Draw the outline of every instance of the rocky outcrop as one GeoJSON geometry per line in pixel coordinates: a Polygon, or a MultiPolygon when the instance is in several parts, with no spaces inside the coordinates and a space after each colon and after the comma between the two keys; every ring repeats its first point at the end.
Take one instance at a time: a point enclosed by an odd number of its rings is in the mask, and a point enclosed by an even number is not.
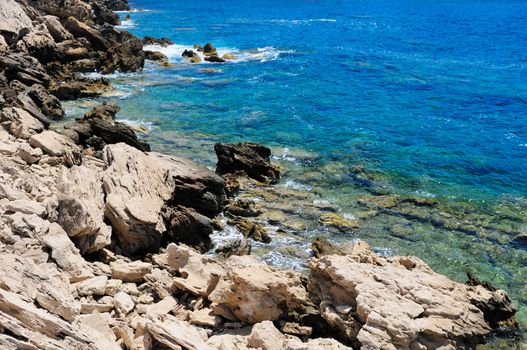
{"type": "Polygon", "coordinates": [[[203,225],[208,226],[209,219],[203,216],[199,216],[193,211],[207,213],[218,213],[222,206],[223,186],[221,179],[209,171],[187,160],[176,157],[163,156],[155,153],[146,154],[121,144],[107,146],[104,150],[104,159],[108,167],[103,178],[104,187],[107,194],[105,211],[107,217],[112,223],[117,232],[120,243],[125,251],[132,253],[142,250],[154,250],[159,248],[164,235],[168,232],[169,236],[173,239],[189,243],[183,236],[189,228],[197,228],[202,232],[203,225]],[[168,229],[160,210],[166,205],[181,213],[169,215],[169,224],[168,229]],[[177,204],[191,209],[177,208],[177,204]]]}
{"type": "Polygon", "coordinates": [[[271,164],[270,159],[271,151],[269,148],[253,143],[247,143],[229,144],[216,143],[214,147],[218,159],[216,171],[220,175],[237,173],[240,172],[258,181],[273,183],[277,182],[280,176],[280,172],[277,167],[271,164]]]}
{"type": "Polygon", "coordinates": [[[173,41],[165,37],[160,38],[156,38],[149,36],[145,36],[142,41],[142,44],[146,46],[149,45],[155,45],[165,47],[171,45],[175,44],[174,43],[173,41]]]}
{"type": "MultiPolygon", "coordinates": [[[[492,331],[485,318],[483,305],[489,305],[499,300],[505,309],[512,307],[509,300],[500,296],[504,291],[490,291],[481,286],[469,286],[452,281],[445,277],[434,272],[422,261],[414,257],[403,257],[381,258],[370,251],[366,244],[361,242],[356,245],[350,255],[331,255],[311,259],[310,264],[310,277],[309,288],[320,308],[321,314],[333,328],[340,339],[362,349],[455,348],[472,348],[492,331]]],[[[512,313],[506,313],[503,317],[510,318],[512,313]]]]}

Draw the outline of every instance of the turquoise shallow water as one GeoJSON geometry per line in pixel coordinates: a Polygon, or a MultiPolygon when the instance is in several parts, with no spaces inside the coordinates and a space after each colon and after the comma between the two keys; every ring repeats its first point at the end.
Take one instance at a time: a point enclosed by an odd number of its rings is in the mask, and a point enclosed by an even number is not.
{"type": "MultiPolygon", "coordinates": [[[[520,311],[518,316],[524,325],[527,318],[527,247],[510,242],[520,234],[527,234],[527,127],[527,3],[520,1],[294,1],[170,1],[134,0],[132,6],[146,11],[128,13],[132,18],[122,26],[139,36],[168,36],[176,45],[161,49],[177,66],[164,69],[150,63],[141,74],[112,76],[113,83],[122,91],[120,118],[150,127],[147,138],[157,150],[185,155],[212,167],[215,159],[211,149],[214,141],[257,141],[272,147],[285,173],[280,188],[308,193],[299,202],[282,194],[282,210],[301,222],[290,236],[274,239],[303,251],[309,249],[309,239],[321,234],[341,243],[361,237],[385,254],[413,254],[421,257],[435,269],[461,281],[469,270],[509,291],[520,311]],[[433,208],[403,205],[372,217],[358,200],[373,193],[438,199],[439,204],[433,208]],[[317,214],[310,214],[306,203],[327,203],[343,217],[362,220],[359,228],[336,234],[319,224],[317,214]],[[238,59],[221,65],[205,63],[191,66],[179,57],[184,49],[211,41],[223,53],[233,53],[238,59]]],[[[261,252],[267,260],[288,266],[287,254],[276,254],[276,245],[261,252]]]]}

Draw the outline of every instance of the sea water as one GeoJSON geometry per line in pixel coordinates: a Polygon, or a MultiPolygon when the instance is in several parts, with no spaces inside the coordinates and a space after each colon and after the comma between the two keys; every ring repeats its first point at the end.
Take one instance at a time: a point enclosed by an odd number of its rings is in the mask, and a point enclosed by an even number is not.
{"type": "MultiPolygon", "coordinates": [[[[121,27],[139,36],[169,37],[176,44],[166,47],[149,47],[166,54],[175,67],[163,68],[149,62],[143,72],[131,75],[116,74],[110,77],[120,92],[121,119],[148,127],[146,138],[156,150],[187,156],[212,168],[214,164],[213,143],[255,141],[273,148],[274,159],[284,170],[279,187],[283,203],[277,208],[299,222],[289,233],[272,229],[275,245],[257,245],[256,252],[271,263],[301,269],[311,238],[322,235],[339,244],[363,238],[382,254],[411,254],[421,257],[437,271],[463,282],[468,271],[508,291],[519,310],[518,317],[524,326],[527,320],[527,253],[525,245],[512,240],[527,232],[527,2],[510,0],[468,1],[443,0],[429,1],[249,0],[227,1],[134,0],[131,4],[135,9],[121,27]],[[370,217],[358,201],[371,193],[435,199],[439,204],[438,209],[411,208],[412,216],[384,212],[370,217]],[[307,212],[307,206],[329,209],[348,219],[364,217],[359,228],[334,234],[307,212]],[[237,58],[223,64],[189,64],[180,54],[185,50],[211,41],[221,54],[232,54],[237,58]],[[298,250],[301,254],[277,249],[285,244],[298,250]],[[288,197],[291,191],[303,192],[307,195],[288,197]]],[[[82,112],[82,108],[69,110],[73,114],[82,112]]]]}

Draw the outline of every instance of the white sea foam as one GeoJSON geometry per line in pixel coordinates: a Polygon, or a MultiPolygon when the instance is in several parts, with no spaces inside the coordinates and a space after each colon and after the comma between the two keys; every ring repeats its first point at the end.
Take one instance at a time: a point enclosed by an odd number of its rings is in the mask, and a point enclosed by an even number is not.
{"type": "MultiPolygon", "coordinates": [[[[217,52],[220,57],[226,54],[232,55],[236,57],[235,59],[226,61],[228,62],[235,63],[251,61],[258,61],[263,62],[272,61],[278,59],[281,54],[294,52],[290,50],[281,50],[268,45],[267,47],[244,50],[240,50],[236,48],[229,48],[223,47],[217,48],[217,52]]],[[[211,63],[204,60],[203,52],[198,52],[193,46],[176,44],[165,47],[158,45],[148,45],[144,47],[145,50],[158,51],[166,55],[172,63],[183,63],[187,61],[181,54],[186,50],[192,50],[201,57],[202,61],[200,64],[209,64],[211,63]]]]}
{"type": "Polygon", "coordinates": [[[121,29],[130,29],[135,27],[135,22],[133,20],[129,19],[130,20],[123,20],[120,25],[116,26],[116,28],[121,29]]]}
{"type": "Polygon", "coordinates": [[[138,9],[133,9],[126,11],[114,11],[115,13],[120,14],[134,13],[143,12],[152,12],[152,10],[144,9],[136,8],[138,9]]]}
{"type": "Polygon", "coordinates": [[[274,23],[292,25],[307,24],[319,22],[327,22],[334,23],[338,21],[336,19],[328,18],[320,18],[318,19],[280,19],[270,20],[270,22],[274,23]]]}

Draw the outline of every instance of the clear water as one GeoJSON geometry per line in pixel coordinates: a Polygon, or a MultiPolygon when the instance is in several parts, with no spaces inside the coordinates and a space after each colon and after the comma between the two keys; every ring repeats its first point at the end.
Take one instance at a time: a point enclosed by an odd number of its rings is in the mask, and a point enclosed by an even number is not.
{"type": "MultiPolygon", "coordinates": [[[[526,1],[385,1],[303,1],[295,0],[181,1],[133,0],[132,6],[147,11],[129,13],[131,19],[122,26],[139,36],[167,36],[177,44],[162,49],[177,66],[164,69],[150,63],[142,74],[113,76],[114,84],[127,94],[121,97],[121,118],[150,127],[147,137],[157,150],[186,155],[213,167],[212,143],[251,140],[271,146],[285,172],[281,187],[309,193],[304,202],[330,202],[342,215],[357,216],[361,209],[356,200],[371,191],[356,179],[353,166],[362,165],[384,192],[437,198],[441,204],[437,212],[477,228],[475,234],[447,225],[383,214],[364,221],[361,228],[345,234],[332,234],[315,219],[304,218],[304,228],[276,240],[307,251],[309,238],[324,233],[339,243],[362,237],[385,254],[413,254],[421,257],[437,270],[461,281],[469,270],[509,291],[519,309],[519,319],[525,324],[527,313],[527,253],[524,247],[509,244],[514,237],[527,231],[527,10],[526,1]],[[183,49],[211,41],[223,53],[235,53],[237,60],[223,64],[186,64],[180,56],[183,49]]],[[[280,264],[288,256],[272,254],[268,248],[267,258],[280,264]]],[[[284,205],[304,207],[285,197],[284,205]]]]}

